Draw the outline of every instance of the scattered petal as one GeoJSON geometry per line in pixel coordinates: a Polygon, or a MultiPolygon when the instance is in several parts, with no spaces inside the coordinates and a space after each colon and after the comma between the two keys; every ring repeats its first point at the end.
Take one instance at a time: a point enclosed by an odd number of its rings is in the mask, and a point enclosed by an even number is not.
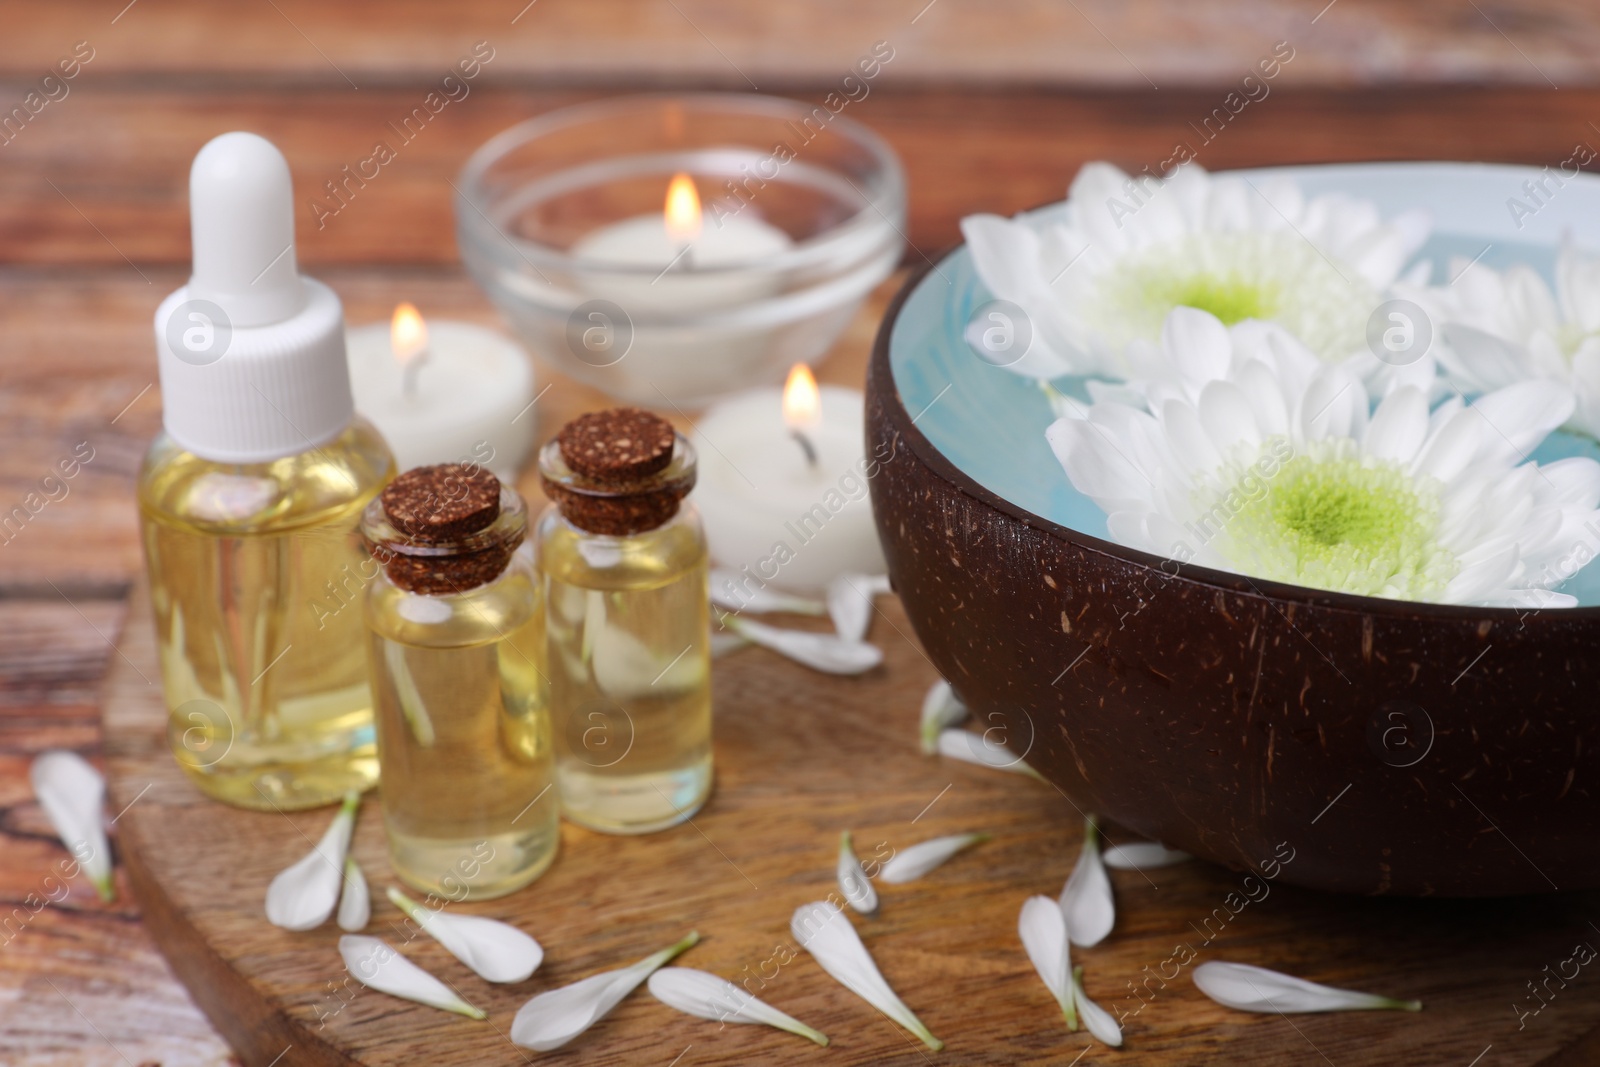
{"type": "Polygon", "coordinates": [[[1009,771],[1042,779],[1039,773],[1003,746],[989,744],[983,736],[961,729],[945,729],[938,734],[937,749],[939,755],[1000,770],[1009,771]]]}
{"type": "Polygon", "coordinates": [[[750,642],[737,634],[721,631],[715,631],[710,636],[710,654],[712,658],[716,659],[751,646],[750,642]]]}
{"type": "Polygon", "coordinates": [[[664,1004],[686,1014],[722,1022],[763,1024],[804,1037],[823,1047],[830,1043],[825,1035],[755,997],[742,988],[718,976],[699,970],[667,966],[652,974],[648,981],[649,991],[664,1004]]]}
{"type": "Polygon", "coordinates": [[[866,916],[877,912],[879,902],[877,894],[853,850],[850,831],[842,832],[837,865],[837,877],[841,893],[852,908],[866,916]]]}
{"type": "Polygon", "coordinates": [[[737,571],[718,568],[712,570],[709,583],[711,602],[718,607],[734,612],[771,613],[786,613],[819,616],[829,613],[827,606],[817,599],[792,595],[767,587],[737,571]]]}
{"type": "Polygon", "coordinates": [[[882,868],[879,878],[888,884],[901,884],[918,879],[940,866],[959,852],[971,846],[988,840],[991,835],[984,833],[969,833],[939,837],[921,842],[895,854],[882,868]]]}
{"type": "Polygon", "coordinates": [[[784,629],[730,615],[723,615],[722,620],[727,627],[748,640],[821,672],[840,675],[851,675],[863,673],[879,665],[884,657],[880,649],[868,643],[844,640],[836,635],[784,629]]]}
{"type": "Polygon", "coordinates": [[[692,932],[681,941],[625,968],[602,972],[567,986],[540,994],[527,1001],[518,1012],[511,1026],[510,1037],[514,1044],[537,1051],[547,1051],[560,1047],[580,1035],[602,1018],[654,972],[697,942],[699,934],[692,932]]]}
{"type": "Polygon", "coordinates": [[[370,919],[370,893],[368,884],[353,856],[346,855],[342,891],[336,917],[337,925],[344,931],[353,933],[365,929],[370,919]]]}
{"type": "Polygon", "coordinates": [[[401,955],[380,938],[346,933],[339,938],[339,950],[349,974],[368,987],[390,995],[480,1020],[487,1018],[485,1013],[464,1001],[446,985],[401,955]]]}
{"type": "Polygon", "coordinates": [[[931,1050],[938,1051],[944,1046],[899,998],[884,978],[850,922],[838,906],[828,901],[820,901],[800,906],[793,914],[790,927],[792,935],[817,961],[830,976],[921,1040],[931,1050]]]}
{"type": "Polygon", "coordinates": [[[946,680],[940,679],[929,690],[923,702],[921,712],[921,740],[923,753],[930,755],[938,751],[939,734],[944,730],[957,725],[967,718],[968,710],[946,680]]]}
{"type": "Polygon", "coordinates": [[[1194,969],[1193,978],[1195,985],[1207,996],[1222,1005],[1244,1011],[1268,1013],[1300,1013],[1357,1010],[1400,1010],[1416,1012],[1423,1008],[1419,1000],[1403,1001],[1387,997],[1330,987],[1255,966],[1210,960],[1194,969]]]}
{"type": "Polygon", "coordinates": [[[889,592],[889,582],[886,575],[845,574],[836,579],[827,587],[827,609],[839,637],[849,641],[859,642],[865,639],[869,627],[873,608],[872,600],[876,595],[889,592]]]}
{"type": "Polygon", "coordinates": [[[543,949],[535,939],[510,924],[478,916],[447,914],[412,901],[396,888],[389,887],[387,898],[428,934],[481,977],[490,982],[509,983],[524,981],[538,968],[543,958],[543,949]]]}
{"type": "Polygon", "coordinates": [[[322,924],[334,911],[339,899],[343,882],[344,863],[360,799],[359,793],[351,792],[346,795],[340,810],[315,848],[295,864],[279,873],[269,885],[265,905],[267,917],[272,924],[285,929],[300,931],[312,929],[322,924]]]}
{"type": "Polygon", "coordinates": [[[1082,1018],[1084,1027],[1099,1041],[1113,1047],[1120,1047],[1123,1040],[1120,1026],[1110,1013],[1088,998],[1082,984],[1083,967],[1074,968],[1072,978],[1072,993],[1075,1005],[1082,1018]]]}
{"type": "Polygon", "coordinates": [[[1183,862],[1193,858],[1188,853],[1168,848],[1160,843],[1139,841],[1110,846],[1103,852],[1103,862],[1109,868],[1141,870],[1159,868],[1183,862]]]}
{"type": "Polygon", "coordinates": [[[386,670],[393,683],[400,711],[419,746],[426,748],[434,744],[436,736],[431,716],[412,675],[407,660],[406,647],[398,642],[385,640],[383,644],[386,670]]]}
{"type": "Polygon", "coordinates": [[[1074,1031],[1079,1029],[1074,997],[1069,981],[1071,968],[1069,942],[1064,918],[1058,902],[1040,894],[1025,901],[1019,917],[1018,932],[1026,952],[1039,975],[1058,1002],[1069,1029],[1074,1031]]]}
{"type": "Polygon", "coordinates": [[[64,845],[89,877],[101,899],[108,902],[114,898],[111,856],[104,825],[104,805],[105,783],[100,773],[78,754],[63,750],[53,750],[42,753],[34,759],[30,769],[31,784],[40,805],[64,845]]]}
{"type": "Polygon", "coordinates": [[[1114,924],[1115,910],[1111,883],[1100,856],[1098,829],[1090,817],[1086,822],[1083,842],[1078,861],[1059,898],[1070,940],[1075,944],[1084,947],[1096,945],[1108,935],[1114,924]]]}

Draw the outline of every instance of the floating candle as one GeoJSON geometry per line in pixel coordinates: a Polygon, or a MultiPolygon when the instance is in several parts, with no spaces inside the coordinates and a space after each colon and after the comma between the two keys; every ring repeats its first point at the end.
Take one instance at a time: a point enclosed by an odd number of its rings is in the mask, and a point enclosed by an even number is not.
{"type": "Polygon", "coordinates": [[[784,389],[754,389],[715,406],[697,424],[696,436],[703,444],[696,502],[704,517],[711,554],[721,566],[740,573],[735,582],[746,594],[767,584],[797,591],[818,591],[844,573],[881,573],[886,569],[868,500],[868,482],[877,472],[882,457],[867,458],[863,444],[864,401],[860,392],[832,386],[819,389],[808,367],[796,364],[784,389]]]}
{"type": "Polygon", "coordinates": [[[532,367],[522,349],[501,333],[470,323],[442,320],[427,323],[411,304],[401,304],[388,325],[376,324],[350,330],[346,339],[355,409],[375,424],[390,444],[400,469],[446,462],[476,462],[511,481],[528,452],[534,432],[532,367]]]}
{"type": "Polygon", "coordinates": [[[655,406],[666,400],[695,407],[704,396],[723,392],[729,369],[760,361],[771,365],[774,374],[791,359],[773,344],[777,323],[750,313],[758,304],[783,289],[783,272],[764,265],[794,245],[787,234],[750,211],[720,215],[706,223],[693,179],[682,172],[670,181],[662,213],[628,218],[596,229],[579,240],[570,251],[581,263],[577,279],[584,292],[615,307],[603,309],[604,327],[597,335],[605,341],[599,349],[574,348],[577,357],[597,368],[613,367],[626,357],[628,364],[611,372],[617,383],[640,373],[652,384],[642,395],[613,387],[617,395],[655,406]]]}
{"type": "Polygon", "coordinates": [[[683,313],[735,306],[773,293],[778,281],[772,274],[727,268],[750,265],[792,247],[789,236],[751,213],[726,214],[705,225],[701,202],[692,177],[680,172],[669,182],[663,212],[632,217],[596,229],[577,241],[571,251],[576,258],[599,266],[646,268],[631,279],[609,274],[589,286],[595,294],[615,301],[631,314],[649,311],[683,313]]]}

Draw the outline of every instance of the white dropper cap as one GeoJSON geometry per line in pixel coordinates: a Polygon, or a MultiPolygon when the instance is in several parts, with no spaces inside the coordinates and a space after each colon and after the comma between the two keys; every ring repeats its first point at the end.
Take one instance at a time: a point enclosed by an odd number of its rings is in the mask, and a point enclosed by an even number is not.
{"type": "Polygon", "coordinates": [[[193,272],[188,284],[169,296],[156,312],[155,325],[166,432],[182,448],[213,462],[260,463],[308,450],[336,437],[351,422],[353,406],[346,362],[342,305],[328,287],[298,274],[295,254],[292,184],[286,159],[270,141],[249,132],[230,132],[211,140],[195,157],[190,177],[193,272]]]}

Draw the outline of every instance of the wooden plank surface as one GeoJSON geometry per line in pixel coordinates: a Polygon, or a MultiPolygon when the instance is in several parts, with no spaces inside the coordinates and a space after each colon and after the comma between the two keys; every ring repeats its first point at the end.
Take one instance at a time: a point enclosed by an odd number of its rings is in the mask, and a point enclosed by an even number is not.
{"type": "Polygon", "coordinates": [[[119,870],[117,901],[103,904],[85,879],[62,883],[54,874],[67,856],[33,798],[26,773],[30,760],[42,750],[63,748],[94,752],[101,736],[98,700],[101,679],[126,612],[121,601],[79,600],[73,605],[58,597],[53,601],[0,601],[0,748],[0,1062],[35,1067],[72,1067],[158,1063],[168,1067],[210,1067],[228,1062],[231,1052],[196,1009],[139,923],[140,913],[125,877],[119,870]]]}
{"type": "MultiPolygon", "coordinates": [[[[196,996],[248,1063],[411,1065],[419,1061],[508,1065],[529,1061],[506,1037],[514,1013],[529,996],[639,958],[696,928],[704,940],[680,962],[730,977],[834,1039],[827,1052],[778,1031],[693,1020],[637,994],[585,1036],[539,1062],[602,1064],[1006,1064],[1192,1064],[1222,1056],[1241,1067],[1320,1062],[1379,1065],[1469,1063],[1492,1045],[1499,1066],[1541,1064],[1560,1051],[1600,1055],[1582,1036],[1600,1021],[1600,1001],[1583,977],[1552,991],[1550,1006],[1519,1020],[1514,1005],[1537,1006],[1522,985],[1599,938],[1600,894],[1476,902],[1357,899],[1317,894],[1196,862],[1165,870],[1112,873],[1121,906],[1118,928],[1099,946],[1074,951],[1090,995],[1126,1017],[1126,1049],[1114,1051],[1068,1031],[1016,939],[1017,911],[1030,893],[1056,894],[1074,862],[1082,825],[1073,804],[1047,783],[920,755],[915,748],[917,705],[935,674],[912,639],[898,603],[884,597],[870,636],[886,650],[885,666],[855,680],[819,676],[760,649],[734,654],[713,667],[717,782],[711,802],[690,824],[643,838],[618,838],[564,825],[557,863],[527,891],[458,909],[517,922],[543,942],[546,962],[530,981],[508,986],[483,983],[425,937],[412,940],[381,888],[391,883],[376,797],[365,803],[352,846],[378,896],[371,929],[490,1014],[481,1024],[345,984],[335,926],[294,934],[266,925],[260,909],[265,884],[320,836],[331,812],[254,813],[217,806],[189,785],[165,748],[165,704],[140,675],[154,673],[153,634],[137,597],[106,694],[106,744],[121,842],[153,931],[196,996]],[[853,829],[859,854],[885,856],[927,836],[981,830],[997,836],[920,882],[881,888],[880,914],[855,921],[889,981],[948,1047],[931,1057],[889,1021],[834,983],[794,943],[786,928],[793,908],[832,892],[838,831],[853,829]],[[1356,1013],[1290,1018],[1226,1011],[1203,997],[1188,978],[1193,964],[1214,958],[1247,962],[1426,1002],[1421,1015],[1356,1013]]],[[[1292,864],[1296,842],[1284,842],[1278,857],[1292,864]]],[[[1320,831],[1309,822],[1299,834],[1305,845],[1320,831]]]]}
{"type": "Polygon", "coordinates": [[[78,39],[92,41],[97,68],[111,75],[223,78],[308,78],[360,89],[447,65],[460,49],[485,38],[504,53],[491,77],[569,85],[712,84],[739,88],[834,84],[874,40],[891,40],[906,56],[891,78],[915,84],[1024,84],[1031,87],[1120,86],[1140,89],[1237,81],[1275,39],[1310,46],[1305,73],[1314,84],[1474,82],[1572,86],[1595,83],[1600,69],[1600,31],[1587,0],[1532,0],[1468,3],[1455,0],[1253,0],[1077,0],[1068,4],[1023,0],[812,0],[778,5],[725,0],[504,0],[466,5],[413,0],[348,2],[216,0],[56,0],[10,22],[0,40],[0,72],[33,79],[78,39]]]}
{"type": "MultiPolygon", "coordinates": [[[[319,271],[335,265],[456,264],[450,182],[474,148],[514,123],[598,94],[563,90],[480,89],[444,110],[411,143],[401,145],[388,126],[418,105],[427,87],[350,90],[293,86],[232,91],[220,98],[209,90],[96,85],[86,81],[55,110],[47,109],[0,151],[0,265],[114,267],[142,286],[158,268],[188,264],[187,173],[194,154],[209,138],[234,127],[258,131],[283,147],[295,177],[300,262],[319,271]],[[386,137],[398,155],[330,218],[311,206],[340,207],[323,188],[386,137]]],[[[1301,56],[1286,67],[1269,95],[1245,108],[1208,140],[1200,126],[1223,102],[1227,88],[1049,94],[985,91],[876,92],[842,112],[882,133],[901,156],[909,177],[908,261],[917,262],[959,239],[958,220],[975,211],[1009,213],[1061,197],[1082,162],[1107,158],[1128,169],[1161,172],[1181,142],[1208,168],[1376,159],[1457,159],[1559,165],[1583,142],[1600,150],[1600,90],[1421,88],[1345,91],[1296,88],[1301,56]]],[[[165,292],[165,280],[148,293],[151,309],[165,292]]],[[[148,343],[138,335],[135,352],[148,359],[148,343]]],[[[796,93],[815,105],[822,92],[796,93]]]]}

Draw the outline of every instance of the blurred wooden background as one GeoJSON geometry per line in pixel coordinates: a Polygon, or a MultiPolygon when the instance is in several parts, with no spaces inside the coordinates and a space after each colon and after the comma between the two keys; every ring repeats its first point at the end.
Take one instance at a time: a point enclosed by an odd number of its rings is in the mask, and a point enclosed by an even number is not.
{"type": "MultiPolygon", "coordinates": [[[[1009,212],[1057,197],[1085,159],[1156,168],[1183,141],[1209,169],[1282,162],[1441,158],[1559,164],[1581,143],[1600,148],[1600,7],[1592,0],[1063,0],[812,0],[779,4],[742,0],[350,0],[56,0],[0,10],[0,512],[47,500],[21,529],[0,533],[0,982],[0,1060],[8,1064],[217,1064],[229,1056],[143,935],[130,900],[102,907],[78,885],[67,901],[34,914],[28,898],[60,854],[27,788],[26,763],[41,748],[64,746],[97,755],[96,688],[117,640],[128,583],[138,564],[131,479],[160,415],[149,323],[158,300],[183,281],[188,257],[186,175],[194,152],[216,133],[244,127],[275,140],[289,157],[296,179],[301,263],[340,291],[353,322],[379,320],[403,296],[432,314],[495,320],[458,266],[447,182],[473,148],[507,125],[565,103],[627,90],[692,87],[773,92],[819,103],[880,40],[895,56],[846,113],[880,131],[904,157],[912,186],[908,257],[915,261],[956,240],[958,218],[976,210],[1009,212]],[[357,160],[479,41],[494,49],[482,74],[338,214],[319,228],[308,203],[329,179],[357,160]],[[1194,129],[1282,41],[1294,58],[1209,142],[1194,129]],[[95,455],[61,495],[39,481],[83,440],[95,455]],[[61,59],[77,55],[76,77],[43,84],[61,59]]],[[[858,383],[882,293],[823,368],[823,378],[858,383]]],[[[568,389],[544,425],[588,399],[568,389]]]]}

